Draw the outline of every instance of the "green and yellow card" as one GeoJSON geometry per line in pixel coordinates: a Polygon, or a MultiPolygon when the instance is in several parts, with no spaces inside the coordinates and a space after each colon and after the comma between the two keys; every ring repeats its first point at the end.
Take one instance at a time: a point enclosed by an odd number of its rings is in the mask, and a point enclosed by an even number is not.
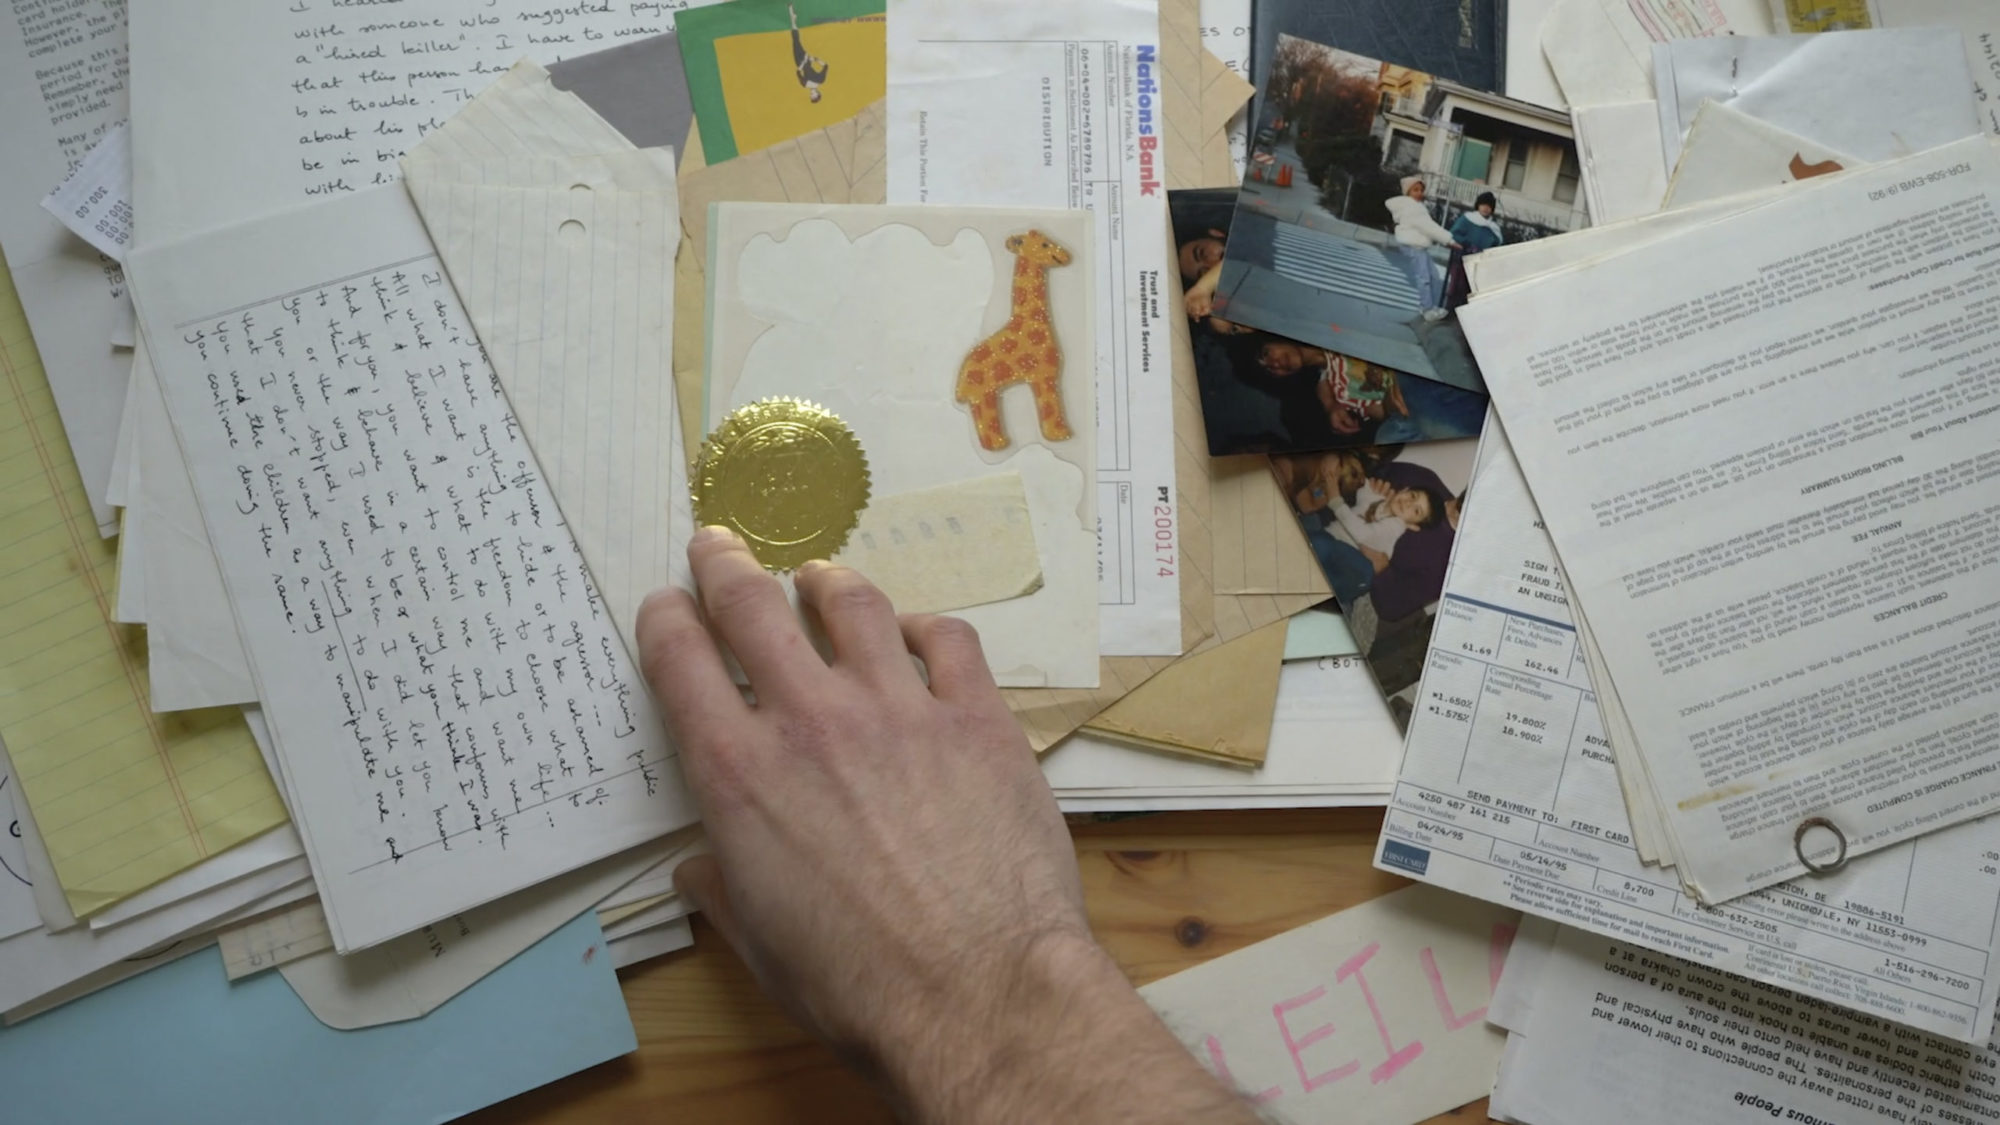
{"type": "Polygon", "coordinates": [[[735,0],[729,3],[683,10],[676,15],[675,24],[705,159],[713,164],[809,133],[853,116],[886,93],[886,20],[883,0],[735,0]]]}

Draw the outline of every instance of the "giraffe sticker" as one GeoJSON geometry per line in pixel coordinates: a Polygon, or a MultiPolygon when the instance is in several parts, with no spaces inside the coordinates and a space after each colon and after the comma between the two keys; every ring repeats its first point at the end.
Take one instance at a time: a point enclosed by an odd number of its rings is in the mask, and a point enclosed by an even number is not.
{"type": "Polygon", "coordinates": [[[1037,230],[1007,238],[1005,248],[1016,257],[1009,319],[995,332],[972,349],[961,365],[955,392],[956,401],[970,406],[980,446],[989,451],[1000,451],[1011,445],[1001,416],[1000,397],[1005,389],[1020,382],[1030,384],[1043,439],[1052,442],[1069,440],[1073,435],[1065,419],[1060,381],[1061,351],[1052,326],[1047,296],[1047,269],[1070,264],[1071,252],[1037,230]]]}

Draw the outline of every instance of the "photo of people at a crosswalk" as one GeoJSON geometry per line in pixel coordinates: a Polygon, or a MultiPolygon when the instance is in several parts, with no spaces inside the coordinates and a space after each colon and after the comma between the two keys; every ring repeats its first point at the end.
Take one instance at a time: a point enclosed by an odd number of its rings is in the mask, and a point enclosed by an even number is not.
{"type": "Polygon", "coordinates": [[[1210,305],[1214,315],[1421,378],[1483,393],[1483,382],[1454,314],[1470,297],[1462,263],[1471,254],[1588,225],[1570,120],[1563,114],[1420,71],[1289,36],[1279,36],[1256,108],[1250,158],[1210,305]]]}
{"type": "Polygon", "coordinates": [[[1238,193],[1233,189],[1170,192],[1179,265],[1210,453],[1217,456],[1242,453],[1286,453],[1461,438],[1477,435],[1487,409],[1484,394],[1407,374],[1332,348],[1236,324],[1214,308],[1238,193]]]}

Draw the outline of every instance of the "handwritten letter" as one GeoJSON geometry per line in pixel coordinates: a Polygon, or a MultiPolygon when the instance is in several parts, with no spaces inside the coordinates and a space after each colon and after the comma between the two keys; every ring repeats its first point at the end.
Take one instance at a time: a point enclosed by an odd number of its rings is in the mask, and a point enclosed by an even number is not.
{"type": "Polygon", "coordinates": [[[133,14],[138,96],[134,97],[135,175],[144,241],[176,237],[296,204],[302,196],[327,197],[359,192],[396,180],[400,158],[523,57],[544,64],[672,30],[672,15],[690,0],[622,0],[617,4],[560,0],[399,0],[391,6],[342,0],[200,0],[178,5],[136,5],[133,14]],[[187,152],[200,152],[204,175],[185,175],[187,152]]]}
{"type": "Polygon", "coordinates": [[[372,945],[689,823],[670,744],[447,279],[401,189],[394,187],[223,232],[145,257],[150,335],[159,342],[161,379],[274,728],[276,747],[340,951],[372,945]]]}

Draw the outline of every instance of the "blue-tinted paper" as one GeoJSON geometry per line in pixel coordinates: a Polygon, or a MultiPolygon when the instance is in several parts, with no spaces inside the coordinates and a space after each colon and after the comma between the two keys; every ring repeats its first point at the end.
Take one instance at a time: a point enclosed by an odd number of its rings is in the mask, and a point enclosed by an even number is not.
{"type": "Polygon", "coordinates": [[[1287,34],[1370,58],[1418,70],[1482,90],[1502,91],[1505,79],[1506,4],[1498,0],[1254,0],[1253,15],[1252,80],[1261,87],[1279,34],[1287,34]]]}
{"type": "Polygon", "coordinates": [[[0,1033],[0,1119],[23,1122],[140,1122],[185,1125],[427,1125],[441,1123],[636,1049],[635,1034],[594,913],[586,912],[424,1018],[356,1031],[337,1031],[320,1023],[275,971],[230,984],[215,948],[148,972],[0,1033]]]}

